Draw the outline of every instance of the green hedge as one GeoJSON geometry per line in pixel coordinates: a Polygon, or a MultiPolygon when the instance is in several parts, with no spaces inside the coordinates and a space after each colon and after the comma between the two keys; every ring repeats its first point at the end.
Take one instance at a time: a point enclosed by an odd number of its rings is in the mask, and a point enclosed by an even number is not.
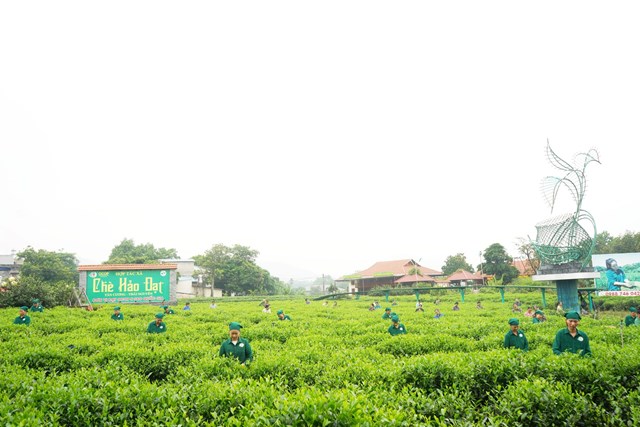
{"type": "Polygon", "coordinates": [[[580,327],[589,334],[594,357],[553,356],[550,343],[565,319],[550,312],[548,322],[534,326],[530,319],[518,314],[532,349],[527,353],[501,348],[512,304],[482,296],[484,310],[476,310],[473,297],[458,313],[451,310],[455,295],[442,296],[443,319],[432,319],[434,304],[426,302],[424,313],[415,311],[415,297],[398,297],[399,305],[394,308],[410,333],[392,338],[386,331],[390,323],[381,319],[382,310],[368,311],[369,299],[341,301],[338,307],[323,306],[318,301],[306,306],[303,300],[281,300],[277,305],[292,316],[293,322],[280,322],[274,314],[264,314],[254,301],[222,302],[217,309],[208,309],[208,302],[193,303],[191,312],[178,311],[165,319],[169,329],[166,334],[148,335],[145,328],[158,308],[149,306],[124,306],[125,321],[112,322],[110,306],[91,312],[60,307],[33,314],[31,327],[12,325],[16,309],[0,310],[0,400],[0,417],[6,425],[135,426],[170,425],[346,426],[415,425],[457,426],[482,425],[524,426],[543,425],[637,425],[640,415],[637,403],[640,392],[640,327],[619,328],[622,312],[600,313],[599,319],[583,318],[580,327]],[[228,336],[228,322],[237,320],[244,325],[241,335],[250,340],[256,358],[249,367],[217,356],[220,343],[228,336]]]}

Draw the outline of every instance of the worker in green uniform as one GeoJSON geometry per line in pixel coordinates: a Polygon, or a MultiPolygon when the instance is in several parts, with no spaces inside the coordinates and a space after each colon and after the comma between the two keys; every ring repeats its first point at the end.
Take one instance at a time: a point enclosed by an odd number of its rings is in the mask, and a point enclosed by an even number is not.
{"type": "Polygon", "coordinates": [[[15,324],[24,325],[30,325],[30,320],[31,322],[30,316],[27,315],[27,311],[30,309],[26,306],[20,306],[19,316],[15,318],[13,323],[15,324]]]}
{"type": "Polygon", "coordinates": [[[625,324],[626,326],[635,325],[636,320],[637,316],[637,310],[634,306],[629,308],[630,314],[625,317],[625,324]]]}
{"type": "Polygon", "coordinates": [[[119,306],[115,306],[117,307],[114,307],[114,312],[111,316],[111,319],[116,320],[123,320],[124,318],[124,317],[120,310],[121,310],[119,306]]]}
{"type": "Polygon", "coordinates": [[[504,348],[516,348],[525,351],[529,350],[528,344],[528,340],[524,334],[519,328],[519,320],[516,318],[511,318],[508,322],[510,326],[510,331],[505,335],[504,340],[504,348]]]}
{"type": "Polygon", "coordinates": [[[229,334],[230,338],[224,341],[221,346],[219,352],[219,356],[233,357],[239,360],[242,365],[246,365],[253,360],[253,353],[248,340],[240,337],[240,329],[242,329],[242,325],[237,322],[231,322],[229,325],[229,334]]]}
{"type": "Polygon", "coordinates": [[[558,355],[564,352],[578,353],[582,356],[591,356],[591,351],[588,337],[583,331],[579,331],[577,327],[581,319],[579,312],[571,311],[565,314],[565,320],[567,327],[558,331],[554,340],[552,348],[553,349],[553,353],[558,355]]]}
{"type": "Polygon", "coordinates": [[[30,309],[31,312],[43,312],[44,308],[41,304],[40,300],[38,299],[33,299],[32,301],[32,305],[30,309]]]}
{"type": "Polygon", "coordinates": [[[163,333],[167,331],[167,327],[165,323],[163,321],[164,313],[159,313],[155,315],[155,320],[148,325],[147,332],[150,333],[163,333]]]}
{"type": "Polygon", "coordinates": [[[403,334],[406,334],[407,332],[406,328],[403,324],[399,322],[399,316],[397,315],[392,315],[391,317],[392,325],[389,326],[388,331],[392,336],[403,334]]]}
{"type": "Polygon", "coordinates": [[[175,314],[175,312],[167,305],[162,306],[162,307],[164,310],[164,314],[175,314]]]}
{"type": "Polygon", "coordinates": [[[533,322],[534,324],[541,323],[547,320],[544,314],[541,310],[536,310],[534,313],[533,322]]]}
{"type": "Polygon", "coordinates": [[[285,314],[283,310],[279,310],[277,311],[277,315],[280,321],[281,320],[288,320],[290,321],[291,319],[289,315],[285,314]]]}
{"type": "Polygon", "coordinates": [[[387,307],[385,310],[384,314],[382,315],[382,319],[386,320],[391,319],[392,314],[391,313],[391,308],[387,307]]]}

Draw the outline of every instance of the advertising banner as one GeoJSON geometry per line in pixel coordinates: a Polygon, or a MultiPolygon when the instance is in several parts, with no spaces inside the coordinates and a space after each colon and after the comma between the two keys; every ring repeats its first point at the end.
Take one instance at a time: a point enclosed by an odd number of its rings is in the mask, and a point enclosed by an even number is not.
{"type": "Polygon", "coordinates": [[[604,254],[592,255],[592,264],[595,270],[600,273],[600,278],[595,279],[598,296],[640,296],[640,253],[619,253],[617,254],[604,254]]]}
{"type": "Polygon", "coordinates": [[[108,271],[87,271],[87,278],[86,293],[90,302],[95,304],[106,303],[139,303],[168,301],[170,297],[170,270],[166,269],[159,270],[130,270],[108,271]]]}

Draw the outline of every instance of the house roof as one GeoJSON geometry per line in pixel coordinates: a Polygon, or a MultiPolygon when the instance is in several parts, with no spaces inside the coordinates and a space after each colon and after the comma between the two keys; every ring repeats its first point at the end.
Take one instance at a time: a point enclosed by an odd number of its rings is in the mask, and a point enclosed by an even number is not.
{"type": "Polygon", "coordinates": [[[529,261],[524,259],[514,259],[512,263],[512,265],[518,269],[519,275],[524,276],[528,276],[533,275],[536,273],[535,272],[531,265],[529,261]]]}
{"type": "Polygon", "coordinates": [[[461,269],[459,269],[448,278],[449,281],[453,281],[474,280],[483,280],[483,276],[479,273],[471,273],[465,270],[461,269]]]}
{"type": "Polygon", "coordinates": [[[101,264],[99,265],[82,265],[78,266],[78,271],[110,271],[133,270],[173,270],[177,269],[177,264],[101,264]]]}
{"type": "Polygon", "coordinates": [[[360,271],[352,275],[343,276],[344,279],[353,278],[394,277],[402,277],[408,274],[412,268],[417,268],[423,276],[441,275],[442,272],[421,266],[411,259],[403,259],[401,260],[377,262],[367,269],[360,271]]]}
{"type": "Polygon", "coordinates": [[[395,283],[410,283],[427,282],[431,283],[435,282],[435,279],[430,276],[426,275],[422,275],[415,274],[411,275],[406,275],[402,277],[399,279],[395,280],[395,283]]]}

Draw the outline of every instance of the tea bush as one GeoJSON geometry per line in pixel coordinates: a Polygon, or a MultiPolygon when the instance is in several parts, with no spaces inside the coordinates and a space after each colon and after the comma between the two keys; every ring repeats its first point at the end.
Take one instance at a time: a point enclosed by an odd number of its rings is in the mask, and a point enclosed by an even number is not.
{"type": "MultiPolygon", "coordinates": [[[[122,426],[193,425],[324,426],[432,425],[437,426],[636,425],[640,418],[637,401],[640,396],[640,328],[619,326],[624,311],[600,312],[597,319],[584,317],[579,327],[589,335],[594,357],[553,356],[550,346],[557,331],[564,326],[564,319],[550,310],[547,322],[535,325],[494,294],[482,294],[483,310],[475,309],[475,301],[462,303],[459,313],[451,309],[456,296],[442,292],[440,308],[445,317],[433,320],[433,298],[423,298],[425,312],[415,312],[415,296],[398,296],[395,308],[409,334],[392,337],[386,331],[391,322],[381,319],[382,310],[367,311],[372,298],[340,301],[336,308],[315,301],[307,306],[302,299],[280,299],[272,301],[273,314],[262,313],[255,299],[218,300],[218,309],[209,309],[209,302],[193,302],[191,311],[176,310],[176,314],[164,317],[169,331],[154,336],[145,332],[158,308],[150,306],[123,306],[124,321],[111,321],[109,305],[92,312],[59,307],[32,314],[30,327],[12,325],[17,309],[0,309],[0,419],[7,425],[122,426]],[[218,357],[219,345],[228,337],[228,322],[237,320],[244,325],[241,335],[249,340],[254,351],[254,362],[243,367],[234,360],[218,357]],[[530,346],[530,352],[502,349],[503,338],[508,329],[507,318],[519,317],[530,346]],[[278,321],[274,312],[281,307],[292,317],[292,322],[278,321]]],[[[536,293],[513,294],[533,304],[536,293]]]]}

